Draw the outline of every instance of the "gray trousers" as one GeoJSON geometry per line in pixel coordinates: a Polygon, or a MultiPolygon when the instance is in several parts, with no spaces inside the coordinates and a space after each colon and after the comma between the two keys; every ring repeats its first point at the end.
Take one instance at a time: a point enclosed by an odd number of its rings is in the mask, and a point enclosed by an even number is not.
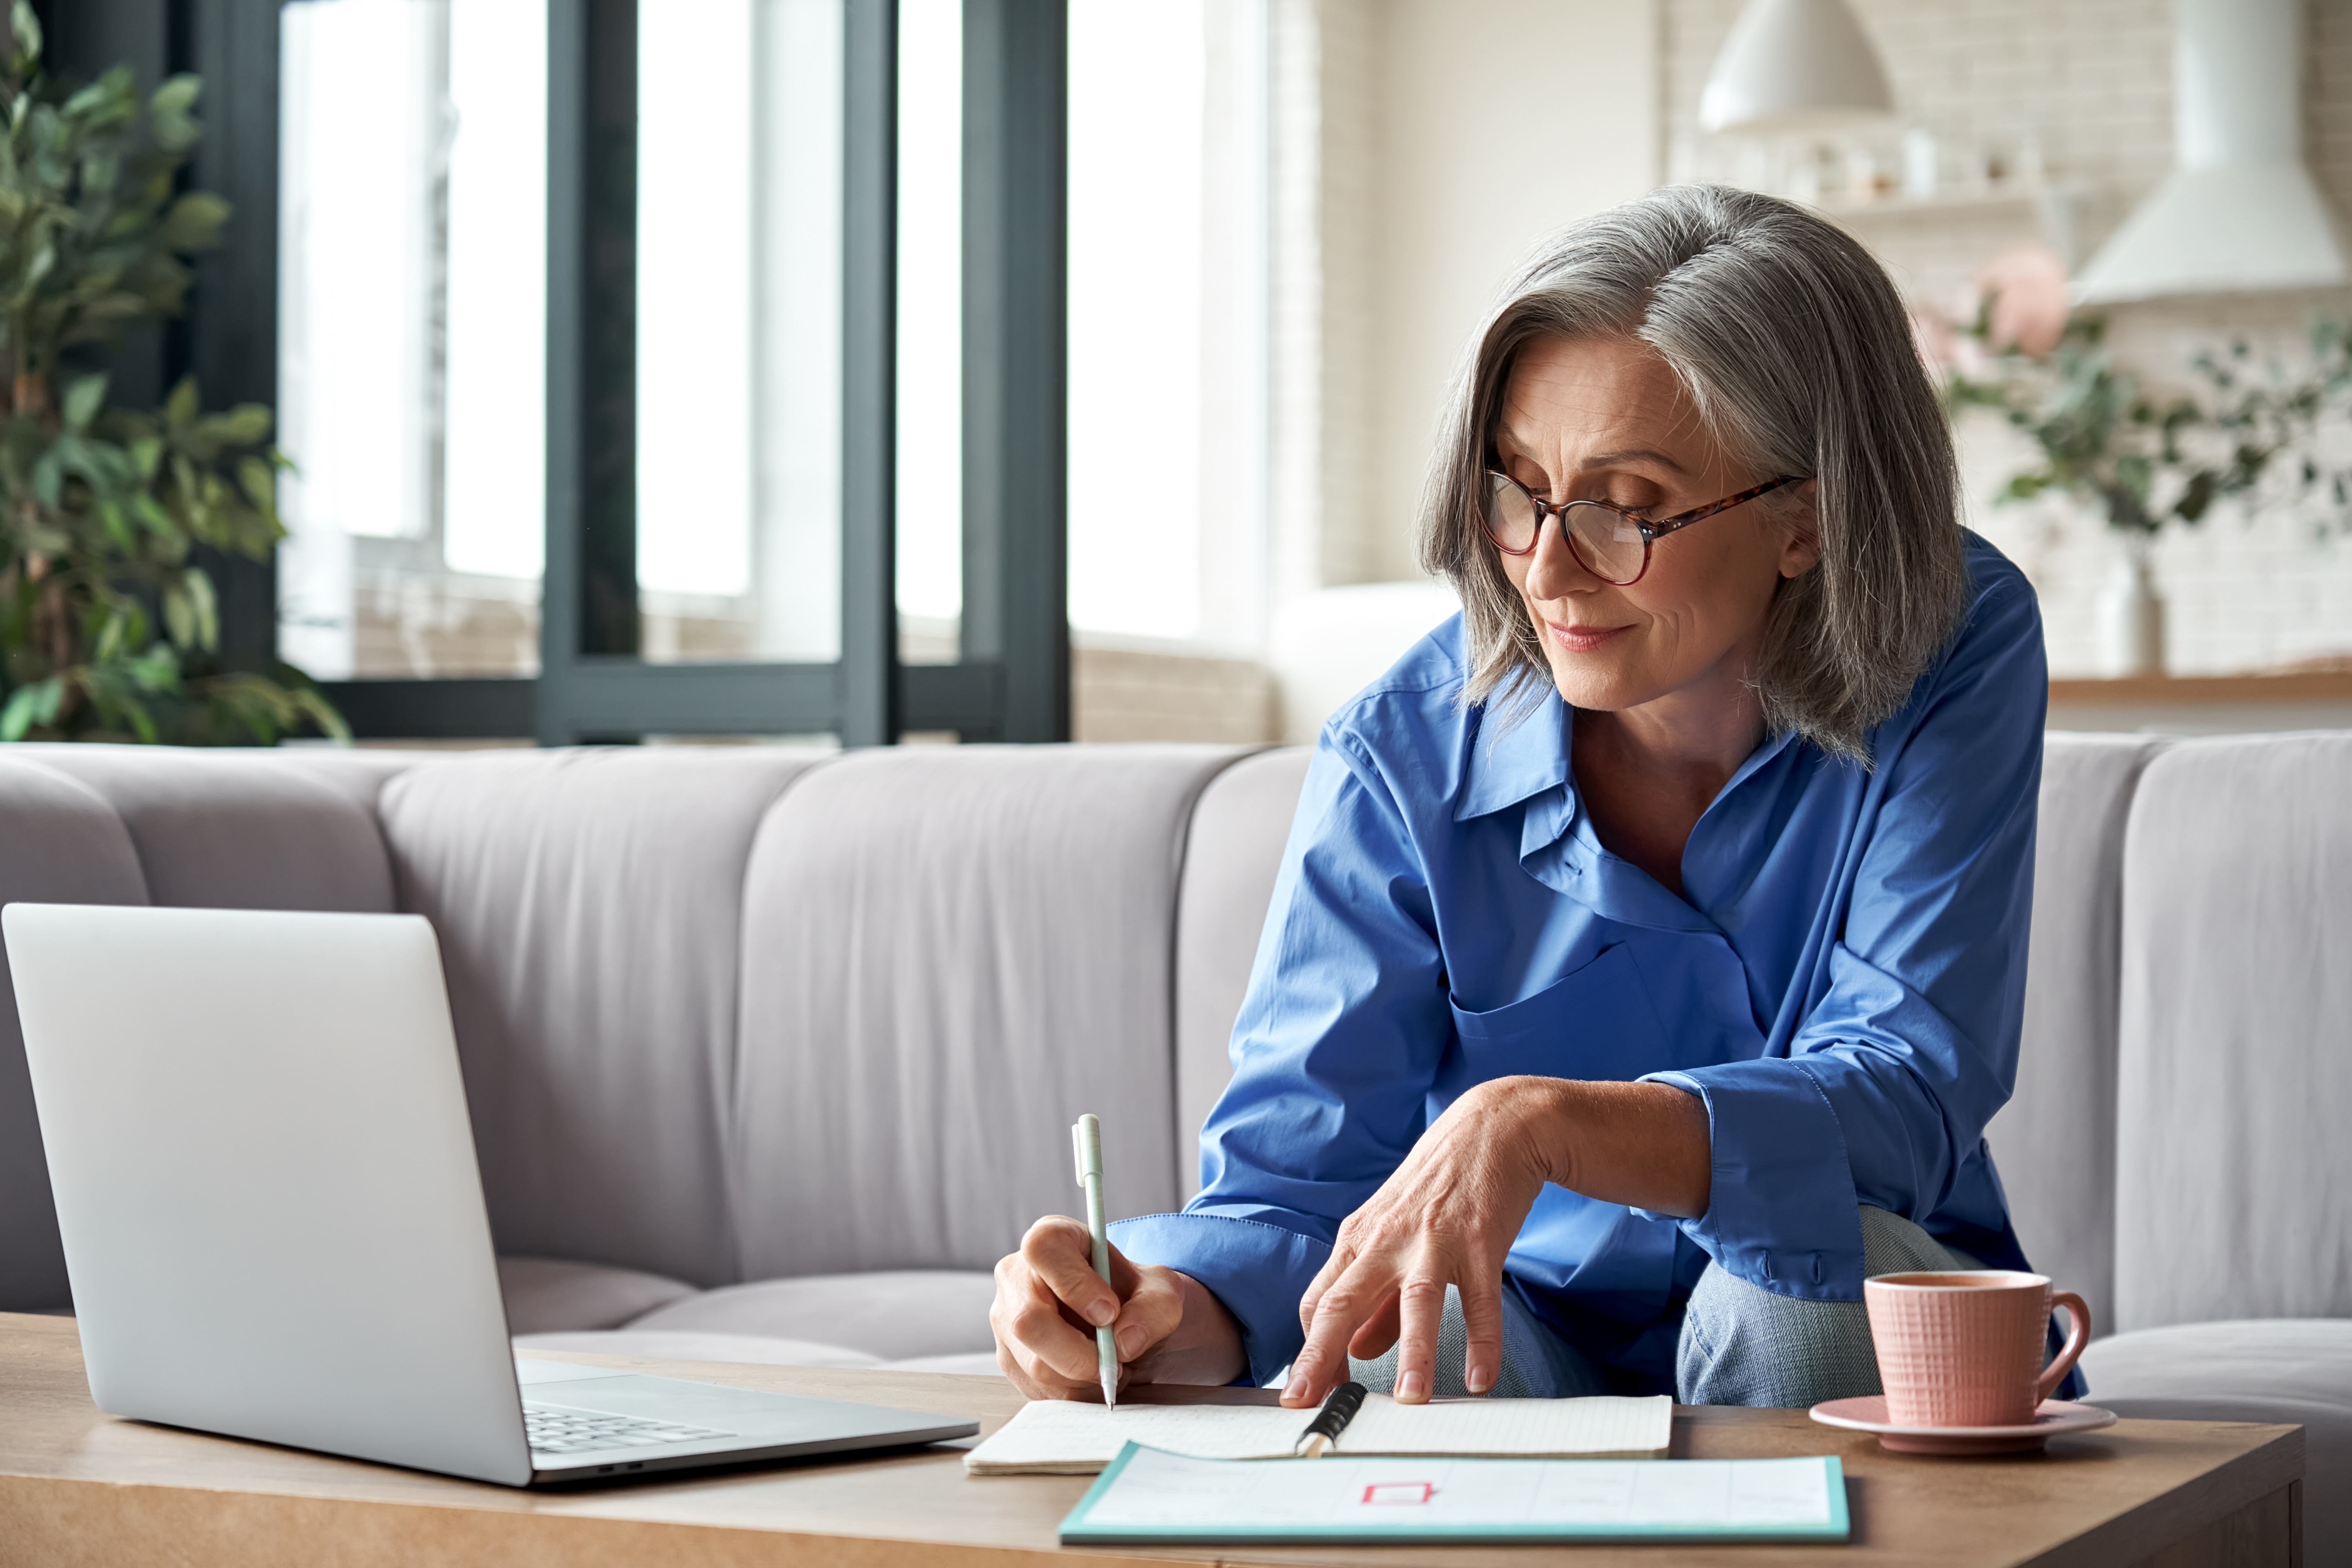
{"type": "MultiPolygon", "coordinates": [[[[1676,1398],[1684,1404],[1804,1408],[1825,1400],[1882,1392],[1864,1303],[1803,1300],[1759,1289],[1710,1264],[1694,1289],[1677,1346],[1676,1398]]],[[[1557,1397],[1609,1392],[1601,1369],[1538,1320],[1507,1284],[1503,1293],[1503,1363],[1493,1394],[1504,1397],[1557,1397]]],[[[1907,1271],[1979,1268],[1978,1260],[1938,1243],[1916,1224],[1888,1212],[1864,1205],[1860,1210],[1865,1276],[1907,1271]]],[[[1466,1335],[1458,1293],[1450,1286],[1439,1334],[1433,1393],[1461,1396],[1466,1335]]],[[[1375,1359],[1351,1362],[1351,1376],[1370,1389],[1393,1391],[1396,1351],[1375,1359]]]]}

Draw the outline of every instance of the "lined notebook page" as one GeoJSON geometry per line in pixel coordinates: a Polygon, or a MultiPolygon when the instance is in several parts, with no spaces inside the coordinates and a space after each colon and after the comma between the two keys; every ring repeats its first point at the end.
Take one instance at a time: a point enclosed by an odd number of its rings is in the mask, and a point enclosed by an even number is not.
{"type": "Polygon", "coordinates": [[[1544,1457],[1580,1456],[1645,1458],[1664,1455],[1671,1439],[1672,1400],[1664,1395],[1643,1397],[1598,1396],[1556,1399],[1464,1399],[1403,1406],[1385,1395],[1372,1394],[1334,1446],[1345,1455],[1438,1455],[1454,1457],[1544,1457]]]}
{"type": "MultiPolygon", "coordinates": [[[[1371,1394],[1339,1438],[1335,1450],[1341,1455],[1440,1455],[1453,1457],[1652,1457],[1664,1454],[1672,1436],[1670,1398],[1469,1399],[1402,1406],[1385,1394],[1371,1394]]],[[[1313,1411],[1261,1405],[1128,1405],[1113,1411],[1100,1405],[1033,1400],[1003,1428],[965,1455],[971,1474],[1095,1473],[1105,1468],[1129,1440],[1166,1452],[1203,1458],[1246,1459],[1289,1458],[1313,1411]]]]}

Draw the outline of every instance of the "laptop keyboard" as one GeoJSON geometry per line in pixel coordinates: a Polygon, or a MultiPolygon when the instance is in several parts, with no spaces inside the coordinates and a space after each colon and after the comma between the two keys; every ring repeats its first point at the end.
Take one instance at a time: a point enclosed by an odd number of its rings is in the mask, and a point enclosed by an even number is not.
{"type": "Polygon", "coordinates": [[[529,1447],[535,1453],[562,1454],[644,1447],[734,1436],[734,1433],[684,1425],[546,1405],[525,1404],[523,1407],[529,1447]]]}

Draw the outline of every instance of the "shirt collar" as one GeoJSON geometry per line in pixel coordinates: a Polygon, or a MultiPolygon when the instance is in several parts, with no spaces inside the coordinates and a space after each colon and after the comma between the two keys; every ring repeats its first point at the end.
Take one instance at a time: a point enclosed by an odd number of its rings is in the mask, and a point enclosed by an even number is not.
{"type": "Polygon", "coordinates": [[[1478,709],[1479,721],[1470,731],[1462,786],[1454,814],[1456,822],[1492,814],[1565,785],[1569,780],[1568,713],[1558,690],[1546,680],[1533,707],[1499,692],[1478,709]]]}

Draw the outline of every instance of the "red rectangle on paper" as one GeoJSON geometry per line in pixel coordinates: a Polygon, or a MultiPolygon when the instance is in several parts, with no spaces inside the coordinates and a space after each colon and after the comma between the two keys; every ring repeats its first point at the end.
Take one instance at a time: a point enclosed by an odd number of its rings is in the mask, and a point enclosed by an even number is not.
{"type": "Polygon", "coordinates": [[[1433,1485],[1425,1481],[1389,1481],[1369,1484],[1364,1488],[1361,1503],[1368,1506],[1427,1504],[1433,1494],[1433,1485]]]}

